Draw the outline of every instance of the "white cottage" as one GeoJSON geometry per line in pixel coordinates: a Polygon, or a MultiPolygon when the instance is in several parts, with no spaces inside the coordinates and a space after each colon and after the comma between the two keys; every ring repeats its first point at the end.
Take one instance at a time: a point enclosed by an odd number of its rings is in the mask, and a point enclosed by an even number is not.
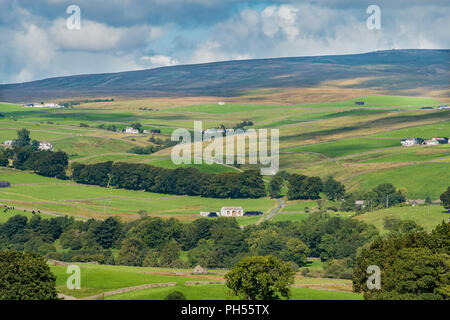
{"type": "Polygon", "coordinates": [[[222,207],[221,210],[220,215],[226,217],[240,217],[244,215],[244,212],[242,207],[222,207]]]}
{"type": "Polygon", "coordinates": [[[126,133],[138,134],[139,132],[140,131],[131,127],[127,127],[125,130],[125,134],[126,133]]]}
{"type": "Polygon", "coordinates": [[[41,150],[45,151],[50,150],[53,148],[52,144],[49,142],[42,141],[44,142],[40,142],[39,145],[38,149],[41,150]]]}

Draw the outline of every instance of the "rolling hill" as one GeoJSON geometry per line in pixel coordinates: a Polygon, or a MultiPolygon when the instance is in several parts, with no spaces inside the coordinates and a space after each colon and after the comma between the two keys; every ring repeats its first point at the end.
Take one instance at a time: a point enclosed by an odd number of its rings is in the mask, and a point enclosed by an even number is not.
{"type": "Polygon", "coordinates": [[[360,54],[327,56],[283,58],[231,61],[192,65],[184,65],[144,70],[114,73],[79,75],[53,78],[17,84],[0,85],[0,101],[9,102],[25,102],[35,99],[60,99],[73,97],[115,96],[128,97],[195,96],[235,96],[244,94],[250,90],[265,88],[279,89],[284,88],[311,88],[335,81],[341,81],[346,88],[365,88],[386,94],[414,94],[412,90],[425,87],[427,91],[447,91],[450,77],[450,50],[391,50],[360,54]],[[361,79],[358,81],[345,81],[351,79],[361,79]]]}

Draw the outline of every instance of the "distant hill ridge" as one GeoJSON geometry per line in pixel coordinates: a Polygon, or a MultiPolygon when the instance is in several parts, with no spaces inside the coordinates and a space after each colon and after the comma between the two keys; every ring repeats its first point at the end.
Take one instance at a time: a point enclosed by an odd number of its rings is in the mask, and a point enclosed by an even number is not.
{"type": "Polygon", "coordinates": [[[9,102],[25,102],[35,99],[51,99],[76,97],[112,96],[135,97],[181,96],[203,96],[207,95],[224,96],[238,96],[245,90],[265,88],[301,88],[314,87],[325,81],[340,80],[365,77],[371,80],[352,85],[356,88],[366,88],[388,90],[395,94],[395,91],[427,87],[433,90],[448,89],[450,74],[450,50],[412,50],[397,50],[379,51],[361,54],[302,57],[228,61],[193,65],[183,65],[135,71],[99,74],[78,75],[52,78],[24,83],[0,85],[0,101],[9,102]]]}

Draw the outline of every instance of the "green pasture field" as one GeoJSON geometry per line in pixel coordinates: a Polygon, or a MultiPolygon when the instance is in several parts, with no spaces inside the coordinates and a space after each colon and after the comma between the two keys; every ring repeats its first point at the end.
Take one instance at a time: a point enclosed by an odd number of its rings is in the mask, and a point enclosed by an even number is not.
{"type": "MultiPolygon", "coordinates": [[[[156,288],[130,292],[106,297],[105,300],[164,300],[169,293],[176,290],[182,292],[188,300],[237,300],[237,297],[232,297],[229,293],[228,288],[224,285],[215,284],[217,285],[201,285],[185,287],[180,286],[165,288],[156,288]]],[[[362,295],[348,292],[342,292],[293,287],[291,290],[292,295],[291,300],[362,300],[362,295]]]]}
{"type": "MultiPolygon", "coordinates": [[[[447,116],[448,121],[444,121],[437,123],[427,125],[417,126],[396,130],[381,133],[373,135],[375,137],[396,138],[399,139],[411,137],[419,137],[425,139],[429,139],[435,137],[450,137],[450,121],[447,116]]],[[[439,113],[443,116],[442,120],[446,120],[445,116],[449,114],[443,113],[439,113]]]]}
{"type": "MultiPolygon", "coordinates": [[[[245,211],[259,211],[266,212],[275,206],[276,200],[267,198],[255,199],[219,199],[171,195],[121,189],[107,188],[78,184],[73,182],[43,177],[34,174],[11,169],[1,168],[0,173],[0,179],[10,181],[12,187],[0,189],[0,202],[12,206],[23,207],[32,210],[39,210],[72,215],[96,217],[104,217],[110,214],[137,217],[138,210],[144,210],[150,215],[154,214],[168,217],[172,216],[200,218],[199,211],[220,211],[221,206],[242,206],[245,211]]],[[[242,223],[246,224],[256,219],[252,217],[242,217],[242,223]]]]}
{"type": "Polygon", "coordinates": [[[352,138],[335,141],[302,146],[285,149],[280,152],[310,152],[322,154],[326,156],[334,158],[348,155],[380,149],[395,147],[399,145],[400,141],[396,140],[363,138],[352,138]]]}
{"type": "Polygon", "coordinates": [[[394,168],[387,169],[383,169],[355,176],[349,183],[352,189],[360,188],[363,190],[369,190],[383,183],[391,183],[402,190],[407,191],[407,198],[412,199],[423,199],[428,195],[434,200],[439,199],[440,195],[444,192],[449,185],[450,177],[450,163],[430,163],[416,164],[394,168]]]}
{"type": "Polygon", "coordinates": [[[384,218],[391,217],[398,218],[404,220],[412,220],[423,227],[426,231],[430,231],[436,227],[436,226],[444,221],[450,221],[450,212],[446,211],[442,206],[438,205],[422,206],[393,207],[388,209],[384,209],[366,213],[354,217],[354,219],[366,222],[366,223],[375,225],[380,232],[384,233],[388,232],[384,228],[383,224],[384,222],[384,218]]]}
{"type": "Polygon", "coordinates": [[[161,283],[176,282],[182,286],[187,281],[200,281],[205,279],[193,277],[185,277],[172,275],[150,274],[148,268],[137,268],[125,271],[119,266],[116,269],[111,266],[96,265],[80,264],[76,264],[80,266],[81,276],[81,289],[77,290],[71,290],[67,288],[66,283],[67,279],[70,275],[66,273],[67,267],[63,266],[51,266],[51,271],[56,275],[56,287],[59,292],[79,298],[87,297],[122,288],[154,283],[161,283]]]}
{"type": "Polygon", "coordinates": [[[354,156],[348,157],[348,161],[363,163],[373,163],[406,162],[415,162],[435,160],[436,159],[448,161],[450,157],[450,143],[445,145],[441,145],[428,147],[420,146],[404,147],[392,148],[387,150],[371,152],[360,156],[354,156]]]}
{"type": "Polygon", "coordinates": [[[51,218],[54,216],[44,214],[42,213],[38,213],[32,214],[32,212],[28,210],[27,211],[15,209],[11,209],[4,212],[4,206],[0,204],[0,223],[4,223],[5,222],[10,218],[14,216],[19,215],[25,216],[28,218],[30,218],[38,214],[41,218],[46,219],[51,218]]]}
{"type": "MultiPolygon", "coordinates": [[[[78,298],[84,298],[118,289],[146,284],[176,282],[177,287],[153,288],[128,292],[105,297],[106,300],[162,300],[171,292],[175,290],[183,292],[189,300],[219,300],[238,299],[229,295],[226,286],[219,284],[186,286],[186,281],[215,281],[224,279],[219,274],[224,274],[227,270],[209,270],[220,273],[201,276],[179,274],[175,276],[174,272],[191,273],[191,269],[150,268],[140,267],[82,264],[74,263],[80,267],[81,275],[81,289],[68,290],[66,283],[69,276],[66,266],[58,266],[50,264],[51,271],[56,275],[56,284],[58,292],[78,298]]],[[[333,292],[313,289],[292,287],[293,300],[307,300],[326,299],[335,300],[360,299],[361,295],[344,292],[333,292]]],[[[333,283],[348,284],[348,280],[339,279],[295,278],[295,284],[328,284],[333,283]]]]}
{"type": "Polygon", "coordinates": [[[318,206],[317,201],[313,200],[292,200],[286,201],[285,206],[284,208],[283,206],[282,212],[300,211],[304,211],[306,206],[310,209],[308,210],[313,210],[317,208],[318,206]]]}

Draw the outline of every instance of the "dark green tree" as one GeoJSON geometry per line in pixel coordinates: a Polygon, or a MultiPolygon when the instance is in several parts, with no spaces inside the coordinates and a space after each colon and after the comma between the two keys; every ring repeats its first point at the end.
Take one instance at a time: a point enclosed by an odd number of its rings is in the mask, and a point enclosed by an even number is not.
{"type": "Polygon", "coordinates": [[[138,238],[128,238],[123,241],[121,249],[118,256],[118,263],[123,265],[140,266],[142,265],[144,258],[144,245],[142,241],[138,238]]]}
{"type": "Polygon", "coordinates": [[[12,142],[14,143],[12,144],[13,148],[20,148],[29,146],[31,142],[30,133],[30,131],[24,128],[17,131],[18,138],[12,142]]]}
{"type": "Polygon", "coordinates": [[[240,261],[225,275],[227,288],[231,289],[233,294],[240,297],[245,300],[277,300],[283,298],[289,299],[291,295],[290,291],[290,287],[294,282],[294,273],[291,269],[290,263],[286,263],[272,256],[260,257],[262,256],[244,257],[241,261],[240,261]]]}
{"type": "Polygon", "coordinates": [[[270,197],[275,198],[281,197],[280,196],[280,194],[283,183],[283,178],[282,180],[281,176],[277,176],[275,175],[271,180],[269,184],[269,193],[270,197]]]}
{"type": "Polygon", "coordinates": [[[52,274],[48,265],[43,257],[37,254],[26,253],[9,250],[0,251],[0,300],[57,300],[57,292],[55,286],[56,277],[52,274]]]}
{"type": "Polygon", "coordinates": [[[97,243],[101,245],[103,248],[107,249],[111,248],[116,240],[120,238],[121,234],[122,227],[120,221],[112,217],[109,217],[103,221],[95,228],[94,232],[96,239],[97,243]]]}
{"type": "Polygon", "coordinates": [[[333,201],[337,200],[341,200],[344,198],[345,194],[345,186],[341,183],[337,181],[332,177],[330,176],[325,182],[324,184],[323,191],[329,200],[333,200],[333,201]]]}
{"type": "Polygon", "coordinates": [[[445,209],[450,210],[450,185],[445,192],[440,195],[440,199],[445,209]]]}

